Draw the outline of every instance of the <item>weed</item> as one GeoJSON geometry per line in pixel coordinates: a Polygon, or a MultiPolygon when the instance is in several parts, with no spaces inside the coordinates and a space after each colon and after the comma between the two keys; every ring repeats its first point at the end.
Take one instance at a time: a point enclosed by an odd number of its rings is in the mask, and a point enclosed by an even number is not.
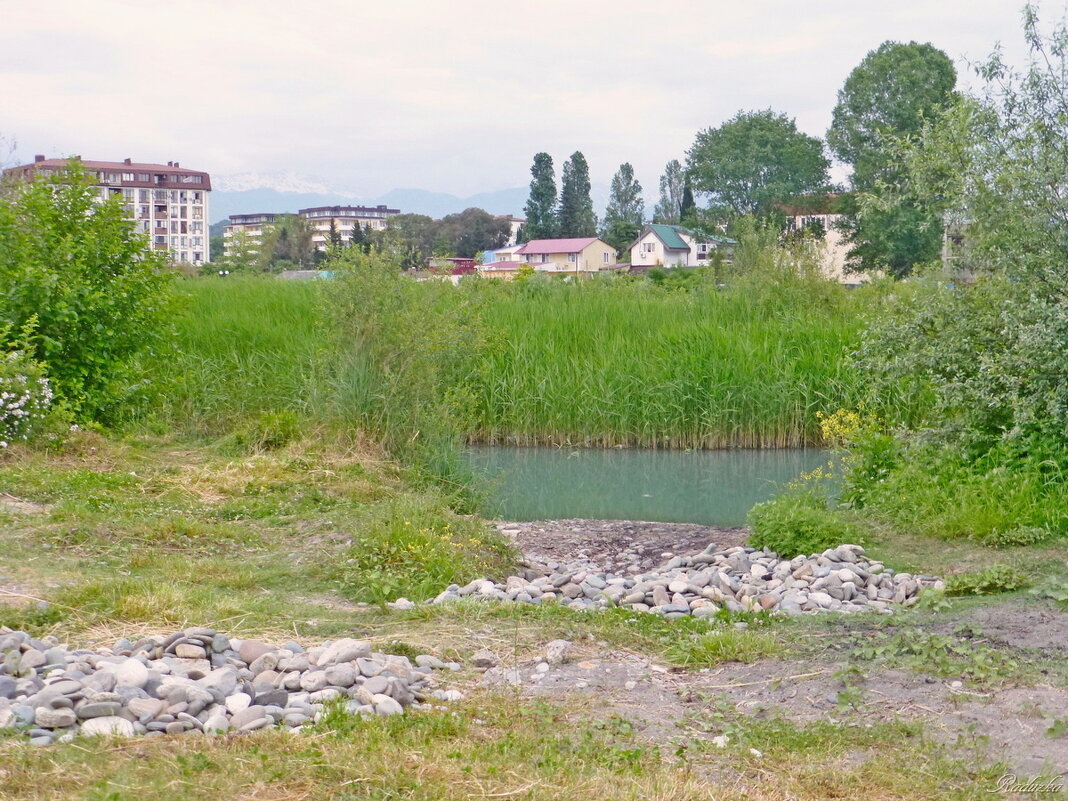
{"type": "Polygon", "coordinates": [[[853,652],[855,658],[865,661],[880,661],[944,677],[962,676],[981,683],[989,683],[1003,680],[1012,675],[1018,666],[1016,660],[1001,652],[977,642],[973,643],[961,638],[915,631],[905,631],[890,635],[879,633],[872,636],[869,641],[859,645],[853,652]]]}
{"type": "Polygon", "coordinates": [[[1030,586],[1030,577],[1018,570],[1005,564],[995,564],[973,573],[966,573],[948,576],[946,582],[946,594],[952,596],[984,595],[1011,592],[1030,586]]]}

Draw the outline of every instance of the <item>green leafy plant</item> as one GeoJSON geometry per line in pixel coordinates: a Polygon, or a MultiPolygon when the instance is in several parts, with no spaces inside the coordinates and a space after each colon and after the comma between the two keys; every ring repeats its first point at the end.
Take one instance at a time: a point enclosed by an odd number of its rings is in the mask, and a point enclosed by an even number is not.
{"type": "Polygon", "coordinates": [[[987,595],[1014,591],[1028,587],[1031,582],[1028,576],[1015,568],[1002,564],[996,564],[976,572],[948,576],[946,580],[946,594],[952,596],[987,595]]]}
{"type": "Polygon", "coordinates": [[[862,544],[863,536],[860,528],[837,512],[828,508],[827,497],[819,490],[800,487],[793,487],[770,501],[755,505],[749,512],[749,522],[754,532],[749,539],[749,544],[758,548],[769,548],[785,558],[814,554],[844,544],[862,544]]]}

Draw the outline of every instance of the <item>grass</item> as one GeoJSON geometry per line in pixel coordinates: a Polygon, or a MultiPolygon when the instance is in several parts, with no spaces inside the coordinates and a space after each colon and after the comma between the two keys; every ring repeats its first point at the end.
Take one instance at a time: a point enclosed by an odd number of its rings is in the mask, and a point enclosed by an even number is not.
{"type": "Polygon", "coordinates": [[[116,801],[139,798],[184,799],[192,793],[241,799],[409,799],[423,801],[463,798],[567,799],[602,796],[610,786],[612,798],[681,801],[704,798],[730,801],[793,798],[803,801],[841,797],[870,801],[919,797],[948,801],[973,797],[974,786],[995,786],[998,767],[980,768],[947,757],[914,727],[887,724],[874,729],[834,727],[828,724],[799,727],[783,722],[756,722],[736,728],[741,746],[724,750],[692,748],[672,758],[639,737],[636,726],[627,720],[595,714],[594,699],[577,700],[564,707],[550,702],[518,700],[510,694],[483,694],[466,699],[458,708],[367,721],[343,715],[328,716],[312,734],[301,736],[261,731],[250,737],[186,737],[131,740],[43,749],[2,741],[4,797],[26,800],[75,798],[116,801]],[[758,760],[747,751],[756,746],[765,754],[758,760]],[[848,762],[858,752],[871,758],[848,762]]]}
{"type": "MultiPolygon", "coordinates": [[[[0,484],[8,495],[37,504],[38,513],[0,512],[6,554],[0,570],[32,591],[20,593],[51,603],[54,611],[40,623],[64,635],[117,627],[173,628],[188,622],[265,632],[297,629],[312,637],[324,636],[322,628],[344,620],[341,598],[371,591],[367,584],[373,577],[340,570],[355,542],[370,548],[390,540],[386,521],[401,507],[420,530],[463,532],[465,548],[457,550],[418,548],[407,553],[406,573],[380,564],[395,593],[418,599],[454,580],[468,580],[503,570],[513,557],[498,535],[479,521],[454,515],[439,494],[413,490],[402,470],[373,449],[355,453],[312,442],[295,443],[280,450],[236,458],[213,447],[183,441],[135,439],[118,445],[86,433],[81,447],[72,442],[72,453],[52,454],[15,449],[0,453],[0,484]],[[337,601],[326,605],[300,600],[315,595],[337,601]]],[[[35,616],[34,611],[0,606],[0,625],[35,616]]]]}

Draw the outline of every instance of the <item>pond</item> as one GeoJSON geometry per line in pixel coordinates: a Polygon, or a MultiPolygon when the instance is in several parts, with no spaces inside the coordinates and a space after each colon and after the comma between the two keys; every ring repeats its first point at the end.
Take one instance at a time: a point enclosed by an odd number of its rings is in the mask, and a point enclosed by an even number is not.
{"type": "Polygon", "coordinates": [[[502,519],[518,521],[575,518],[683,522],[719,526],[743,526],[750,506],[771,497],[779,486],[826,462],[830,453],[816,449],[688,451],[616,449],[574,449],[543,447],[472,446],[468,451],[470,461],[490,482],[492,501],[488,512],[502,519]]]}

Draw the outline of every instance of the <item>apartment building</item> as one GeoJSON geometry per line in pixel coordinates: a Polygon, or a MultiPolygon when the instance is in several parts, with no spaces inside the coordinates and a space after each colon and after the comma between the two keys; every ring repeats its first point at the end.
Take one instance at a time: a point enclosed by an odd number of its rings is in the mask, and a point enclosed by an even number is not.
{"type": "Polygon", "coordinates": [[[357,225],[365,229],[369,227],[373,230],[385,229],[387,218],[401,213],[399,209],[391,209],[384,205],[378,205],[374,207],[356,206],[329,206],[300,209],[298,215],[309,220],[313,231],[313,241],[319,251],[325,250],[328,246],[332,224],[341,237],[342,243],[346,245],[351,241],[353,229],[357,225]]]}
{"type": "Polygon", "coordinates": [[[211,190],[210,175],[206,172],[182,168],[178,162],[163,164],[133,162],[128,158],[120,162],[82,160],[79,155],[71,159],[50,159],[38,154],[32,163],[4,170],[6,176],[14,175],[25,180],[33,180],[37,175],[61,173],[67,170],[71,160],[79,161],[86,173],[94,179],[101,201],[120,195],[129,217],[146,236],[152,249],[167,253],[174,262],[199,266],[210,261],[209,234],[209,194],[211,190]]]}
{"type": "MultiPolygon", "coordinates": [[[[339,234],[344,245],[351,243],[353,229],[358,225],[365,230],[368,226],[373,230],[383,230],[389,217],[400,213],[399,209],[391,209],[384,205],[374,207],[356,206],[329,206],[300,209],[297,215],[308,220],[312,231],[312,238],[317,250],[326,251],[329,242],[332,224],[339,234]]],[[[256,253],[262,244],[264,235],[269,226],[285,215],[273,213],[252,213],[246,214],[230,215],[228,224],[224,232],[224,253],[229,258],[243,247],[245,253],[256,253]]]]}
{"type": "Polygon", "coordinates": [[[272,213],[253,213],[249,214],[230,215],[228,225],[224,230],[223,237],[224,257],[229,258],[235,255],[239,251],[247,255],[253,255],[257,253],[262,245],[264,235],[269,226],[276,222],[279,215],[272,213]]]}

